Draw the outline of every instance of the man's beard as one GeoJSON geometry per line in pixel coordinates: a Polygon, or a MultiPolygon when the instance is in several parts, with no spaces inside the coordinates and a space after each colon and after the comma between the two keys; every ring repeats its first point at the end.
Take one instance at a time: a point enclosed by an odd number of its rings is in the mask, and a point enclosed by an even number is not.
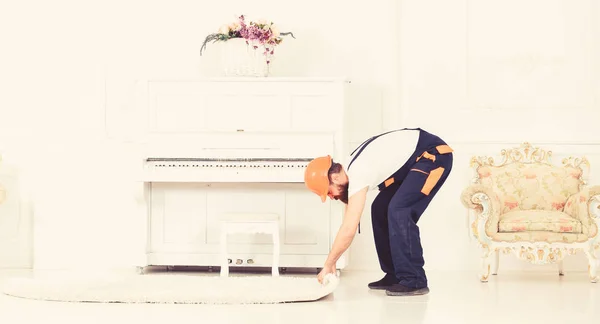
{"type": "Polygon", "coordinates": [[[349,183],[344,184],[346,185],[337,185],[337,187],[340,192],[340,194],[335,196],[334,198],[337,200],[339,200],[346,204],[348,204],[348,191],[349,183]]]}

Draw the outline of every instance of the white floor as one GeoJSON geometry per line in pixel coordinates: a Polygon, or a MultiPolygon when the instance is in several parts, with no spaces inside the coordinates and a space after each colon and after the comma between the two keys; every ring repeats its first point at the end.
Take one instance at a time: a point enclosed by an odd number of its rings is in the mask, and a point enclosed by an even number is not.
{"type": "MultiPolygon", "coordinates": [[[[563,278],[554,273],[500,273],[485,284],[478,282],[475,273],[429,273],[430,295],[415,297],[387,297],[384,291],[369,290],[366,285],[382,275],[377,272],[346,272],[342,274],[340,287],[331,296],[316,302],[267,305],[218,305],[112,304],[45,302],[15,298],[0,294],[0,323],[43,323],[47,321],[64,324],[75,323],[186,323],[317,323],[512,323],[600,323],[600,284],[589,283],[586,273],[567,273],[563,278]]],[[[9,277],[31,276],[29,271],[0,271],[0,284],[9,277]]]]}

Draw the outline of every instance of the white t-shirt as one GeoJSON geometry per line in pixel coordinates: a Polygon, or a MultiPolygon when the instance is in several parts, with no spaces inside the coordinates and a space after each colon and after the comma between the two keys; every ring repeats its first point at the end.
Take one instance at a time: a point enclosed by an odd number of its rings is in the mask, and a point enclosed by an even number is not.
{"type": "MultiPolygon", "coordinates": [[[[380,136],[368,144],[354,161],[348,170],[348,165],[353,158],[351,155],[346,164],[346,170],[349,182],[348,193],[348,198],[367,186],[371,190],[376,189],[378,185],[387,179],[400,168],[402,167],[414,152],[418,143],[419,135],[419,130],[406,129],[391,132],[380,136]]],[[[358,154],[360,147],[354,154],[358,154]]]]}

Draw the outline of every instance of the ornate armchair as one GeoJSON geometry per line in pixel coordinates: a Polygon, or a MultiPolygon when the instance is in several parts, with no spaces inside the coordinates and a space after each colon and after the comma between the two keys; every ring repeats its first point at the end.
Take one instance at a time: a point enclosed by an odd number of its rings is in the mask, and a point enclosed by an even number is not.
{"type": "Polygon", "coordinates": [[[461,201],[474,217],[471,227],[472,234],[477,240],[482,250],[482,265],[480,276],[482,282],[487,282],[491,271],[492,258],[495,258],[493,273],[497,273],[500,252],[508,253],[513,252],[518,258],[536,264],[558,263],[559,267],[559,274],[563,275],[562,260],[566,255],[581,252],[585,253],[589,262],[588,270],[591,282],[597,282],[600,278],[597,272],[600,263],[596,253],[600,246],[599,231],[600,225],[600,186],[587,187],[590,165],[585,157],[571,157],[563,159],[562,166],[554,166],[550,160],[552,153],[525,143],[519,147],[501,150],[502,161],[496,164],[492,157],[476,156],[471,159],[471,166],[475,172],[473,182],[462,192],[461,201]]]}

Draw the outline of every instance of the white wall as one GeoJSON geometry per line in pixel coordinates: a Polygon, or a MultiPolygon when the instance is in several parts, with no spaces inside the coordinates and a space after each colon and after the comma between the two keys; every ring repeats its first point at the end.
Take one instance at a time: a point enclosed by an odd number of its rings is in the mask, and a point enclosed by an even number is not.
{"type": "MultiPolygon", "coordinates": [[[[457,152],[453,175],[423,217],[421,225],[428,269],[477,269],[477,249],[467,236],[464,210],[458,198],[465,184],[469,157],[473,154],[499,153],[500,148],[528,140],[560,152],[585,153],[596,165],[600,156],[600,139],[593,127],[598,115],[598,46],[593,40],[598,34],[598,4],[593,1],[535,1],[445,0],[411,1],[381,0],[362,2],[308,0],[285,8],[278,1],[233,1],[224,6],[195,1],[108,1],[89,3],[62,0],[49,3],[31,0],[4,4],[0,14],[0,29],[3,35],[0,84],[4,93],[0,97],[2,150],[27,167],[36,196],[36,268],[86,267],[90,265],[126,266],[134,262],[137,225],[135,218],[134,184],[122,180],[135,166],[135,146],[130,142],[135,128],[134,101],[135,80],[149,78],[189,78],[216,75],[217,48],[210,43],[205,57],[197,55],[203,38],[242,12],[252,18],[267,17],[297,35],[277,48],[278,57],[273,69],[273,76],[346,76],[353,82],[351,109],[355,116],[369,116],[366,127],[360,129],[363,118],[354,118],[353,142],[359,143],[371,132],[401,126],[421,126],[446,138],[457,152]]],[[[352,269],[378,269],[367,210],[363,217],[362,231],[352,247],[352,269]]],[[[535,269],[507,258],[503,268],[535,269]]],[[[581,258],[570,258],[566,268],[581,267],[581,258]]]]}
{"type": "MultiPolygon", "coordinates": [[[[33,1],[5,4],[0,14],[3,31],[14,30],[6,34],[3,55],[2,85],[9,95],[0,97],[3,115],[11,115],[2,121],[3,152],[24,165],[29,174],[36,201],[35,252],[34,267],[51,268],[102,266],[124,266],[135,263],[136,250],[145,243],[138,239],[139,227],[135,216],[135,185],[124,180],[140,161],[133,160],[137,147],[132,143],[137,119],[134,113],[136,80],[151,78],[191,78],[217,75],[217,46],[210,44],[205,56],[199,57],[200,45],[207,34],[217,31],[221,24],[233,21],[241,12],[254,19],[264,17],[277,22],[283,31],[293,31],[297,39],[289,39],[277,49],[278,56],[273,68],[272,76],[344,76],[352,80],[352,109],[368,110],[369,129],[354,127],[355,143],[372,132],[383,129],[382,111],[395,105],[394,90],[395,21],[392,0],[350,4],[343,1],[310,1],[284,8],[279,1],[233,1],[224,6],[195,1],[143,1],[139,0],[90,2],[60,0],[52,3],[33,1]]],[[[355,121],[365,121],[352,116],[355,121]]]]}
{"type": "MultiPolygon", "coordinates": [[[[401,1],[398,18],[400,47],[399,62],[400,126],[418,125],[444,137],[456,151],[453,173],[420,222],[427,269],[449,270],[478,269],[478,249],[468,236],[465,210],[460,203],[459,196],[469,177],[468,165],[471,155],[499,155],[502,148],[516,146],[526,140],[555,152],[554,161],[560,164],[562,157],[585,154],[592,164],[591,184],[600,183],[600,136],[595,126],[600,114],[598,98],[599,80],[599,5],[597,1],[545,1],[539,0],[517,1],[469,0],[455,1],[434,0],[426,1],[406,1],[401,1]]],[[[359,245],[353,252],[355,266],[370,268],[375,264],[373,240],[366,234],[358,239],[359,245]]],[[[553,270],[555,266],[537,267],[518,261],[512,256],[502,256],[500,269],[553,270]]],[[[566,258],[565,267],[569,270],[587,271],[585,256],[580,254],[566,258]]]]}

